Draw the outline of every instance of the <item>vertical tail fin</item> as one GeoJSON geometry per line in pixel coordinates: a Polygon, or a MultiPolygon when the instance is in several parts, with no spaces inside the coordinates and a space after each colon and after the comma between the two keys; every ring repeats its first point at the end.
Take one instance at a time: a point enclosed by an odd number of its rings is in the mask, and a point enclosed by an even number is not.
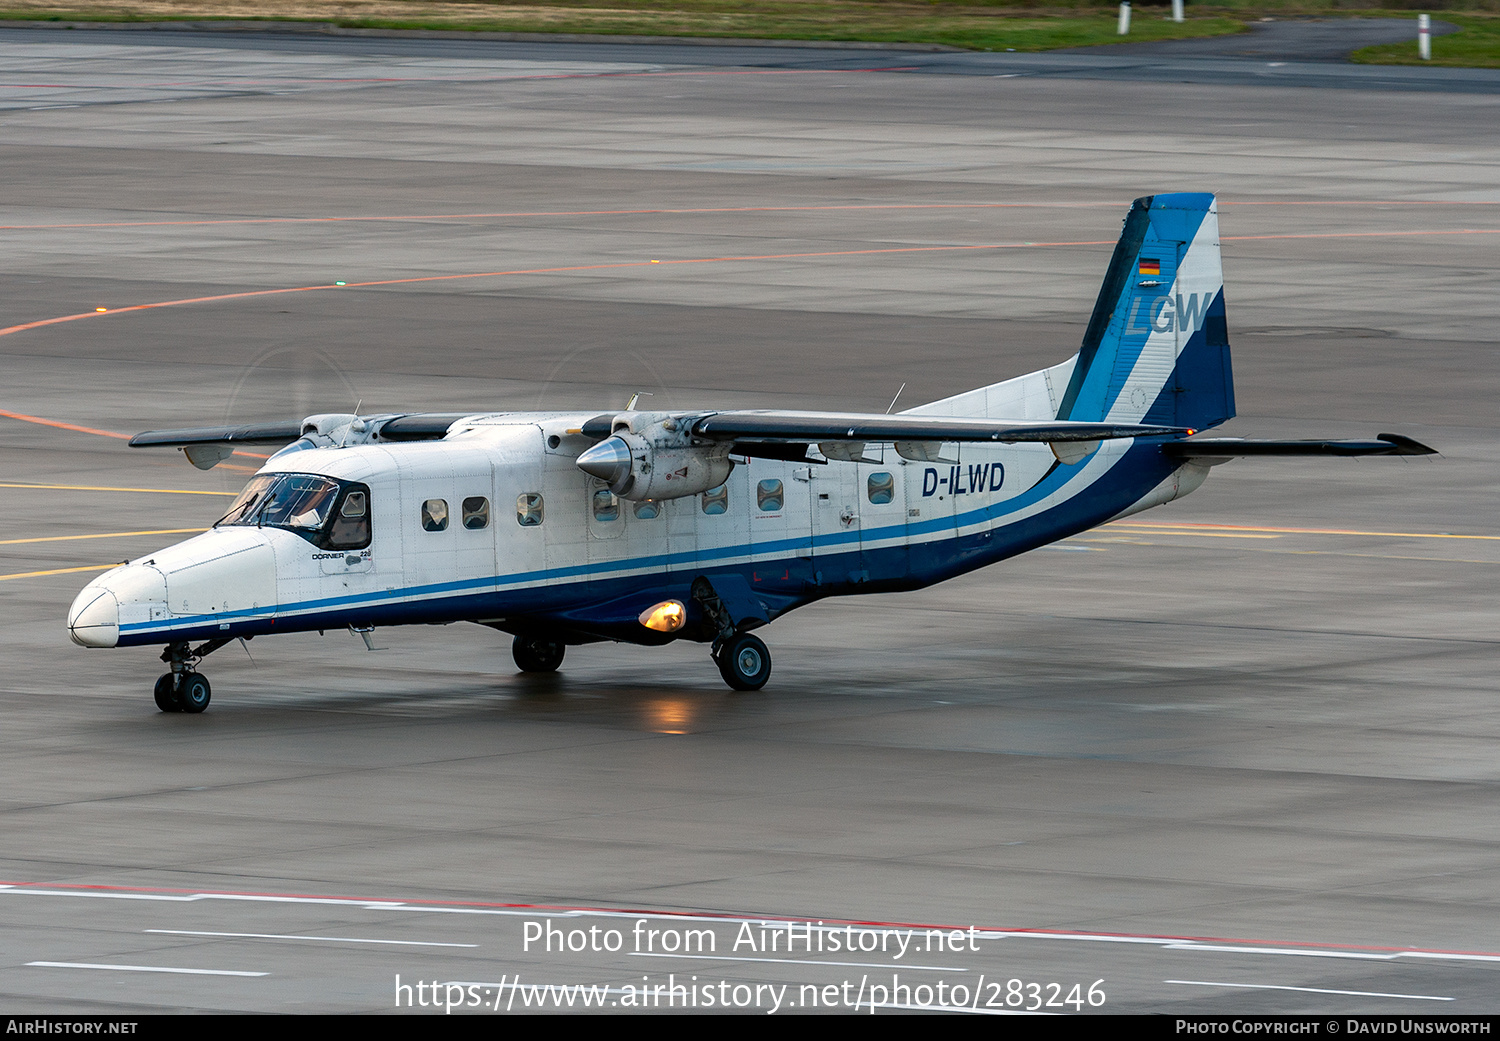
{"type": "Polygon", "coordinates": [[[1179,193],[1144,197],[1132,203],[1056,418],[1090,421],[1144,422],[1204,429],[1218,425],[1236,414],[1225,312],[1216,205],[1211,194],[1179,193]]]}

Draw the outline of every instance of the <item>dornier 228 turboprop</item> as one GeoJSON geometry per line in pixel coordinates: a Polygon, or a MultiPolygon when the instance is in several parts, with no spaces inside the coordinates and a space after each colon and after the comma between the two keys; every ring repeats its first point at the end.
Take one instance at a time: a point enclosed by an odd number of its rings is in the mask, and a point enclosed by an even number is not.
{"type": "Polygon", "coordinates": [[[1215,202],[1207,193],[1139,198],[1131,207],[1078,354],[1059,365],[891,415],[768,411],[319,415],[298,422],[143,433],[131,446],[179,446],[197,467],[209,469],[241,445],[281,445],[211,531],[101,574],[76,597],[67,620],[72,640],[86,647],[166,645],[155,700],[164,711],[203,711],[211,695],[197,662],[230,640],[285,632],[468,620],[513,634],[514,660],[523,671],[554,671],[569,645],[612,640],[651,645],[684,638],[707,643],[727,684],[757,690],[771,673],[770,652],[753,631],[797,607],[825,597],[923,587],[1180,497],[1199,487],[1213,465],[1241,455],[1427,455],[1432,449],[1397,434],[1366,440],[1251,440],[1189,437],[1235,415],[1215,202]]]}

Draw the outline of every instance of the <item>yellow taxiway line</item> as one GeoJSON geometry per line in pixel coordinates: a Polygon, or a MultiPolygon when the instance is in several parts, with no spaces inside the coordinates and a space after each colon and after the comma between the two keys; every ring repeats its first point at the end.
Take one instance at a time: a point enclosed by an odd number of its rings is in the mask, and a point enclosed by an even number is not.
{"type": "Polygon", "coordinates": [[[73,573],[108,570],[118,566],[117,562],[108,564],[56,569],[0,575],[0,581],[24,578],[73,573]]]}
{"type": "Polygon", "coordinates": [[[147,530],[62,536],[40,537],[0,540],[0,545],[10,545],[34,543],[124,537],[193,533],[200,533],[209,529],[200,528],[147,530]]]}
{"type": "Polygon", "coordinates": [[[1141,533],[1162,534],[1199,534],[1244,532],[1250,533],[1306,534],[1402,538],[1447,539],[1500,541],[1500,535],[1479,535],[1444,533],[1426,533],[1290,527],[1261,527],[1200,523],[1161,523],[1119,521],[1103,526],[1109,528],[1150,529],[1141,533]]]}
{"type": "Polygon", "coordinates": [[[153,488],[95,486],[59,484],[13,483],[0,483],[0,487],[9,488],[53,490],[103,491],[110,492],[205,495],[227,497],[237,496],[239,492],[153,488]]]}

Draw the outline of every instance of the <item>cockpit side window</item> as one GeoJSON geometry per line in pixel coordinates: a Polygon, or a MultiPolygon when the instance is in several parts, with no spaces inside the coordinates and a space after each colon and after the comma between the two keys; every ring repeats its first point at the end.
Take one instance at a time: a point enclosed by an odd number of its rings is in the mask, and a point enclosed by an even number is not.
{"type": "Polygon", "coordinates": [[[369,489],[363,485],[351,485],[345,492],[327,532],[326,543],[329,549],[359,549],[368,546],[371,540],[369,489]]]}

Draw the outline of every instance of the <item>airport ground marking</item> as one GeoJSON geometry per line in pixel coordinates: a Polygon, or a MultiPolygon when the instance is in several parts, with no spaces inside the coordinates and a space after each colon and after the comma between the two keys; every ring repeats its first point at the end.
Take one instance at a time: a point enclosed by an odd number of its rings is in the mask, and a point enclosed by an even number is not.
{"type": "MultiPolygon", "coordinates": [[[[286,294],[490,278],[632,269],[653,266],[692,265],[917,253],[977,251],[1113,245],[1112,241],[1103,240],[958,244],[815,251],[668,259],[651,259],[478,272],[327,283],[313,285],[252,290],[106,308],[48,318],[0,328],[0,336],[63,323],[162,308],[286,294]]],[[[1220,241],[1326,238],[1350,238],[1500,234],[1500,229],[1429,230],[1315,233],[1223,237],[1220,241]]]]}
{"type": "Polygon", "coordinates": [[[0,545],[10,545],[109,538],[194,533],[200,533],[210,529],[200,528],[147,530],[88,534],[79,535],[41,537],[0,540],[0,545]]]}
{"type": "Polygon", "coordinates": [[[1255,954],[1304,957],[1386,961],[1390,961],[1402,956],[1396,952],[1374,953],[1365,951],[1313,950],[1279,947],[1231,946],[1197,943],[1167,944],[1165,949],[1218,953],[1255,954]]]}
{"type": "MultiPolygon", "coordinates": [[[[1133,528],[1116,536],[1108,541],[1121,541],[1138,536],[1161,535],[1171,535],[1247,539],[1278,539],[1283,536],[1276,534],[1264,534],[1244,532],[1213,532],[1170,530],[1138,530],[1133,528]]],[[[1102,541],[1097,539],[1093,541],[1102,541]]]]}
{"type": "MultiPolygon", "coordinates": [[[[504,211],[471,213],[225,218],[182,220],[94,222],[0,225],[0,230],[53,230],[107,228],[378,222],[433,222],[475,220],[571,217],[708,215],[745,213],[1000,209],[1071,209],[1117,207],[1123,204],[1118,200],[1099,201],[1040,202],[894,203],[675,208],[671,207],[559,211],[504,211]]],[[[1500,204],[1490,200],[1307,200],[1235,201],[1219,199],[1218,207],[1247,206],[1267,207],[1296,206],[1492,206],[1500,204]]]]}
{"type": "Polygon", "coordinates": [[[6,418],[73,431],[123,440],[127,440],[131,435],[78,425],[56,420],[0,409],[0,417],[6,418]]]}
{"type": "Polygon", "coordinates": [[[0,230],[35,230],[134,227],[375,222],[434,222],[468,220],[612,216],[641,216],[708,215],[743,213],[777,213],[959,209],[1053,209],[1118,207],[1119,201],[1061,203],[1000,203],[996,202],[853,204],[672,208],[668,207],[649,208],[560,211],[520,211],[479,213],[233,218],[189,220],[0,225],[0,230]]]}
{"type": "MultiPolygon", "coordinates": [[[[78,425],[56,420],[0,409],[0,417],[99,436],[128,441],[131,435],[78,425]]],[[[269,455],[236,450],[231,454],[258,459],[268,459],[269,455]]],[[[101,312],[96,308],[96,314],[101,312]]]]}
{"type": "Polygon", "coordinates": [[[216,938],[238,938],[310,941],[344,943],[456,948],[478,948],[478,944],[469,943],[401,940],[386,939],[249,933],[235,932],[222,932],[158,929],[147,929],[142,931],[151,934],[174,935],[216,938]]]}
{"type": "Polygon", "coordinates": [[[1406,538],[1416,538],[1500,541],[1500,535],[1457,534],[1444,532],[1425,533],[1326,528],[1264,526],[1251,526],[1203,523],[1114,521],[1102,526],[1099,530],[1106,528],[1153,529],[1144,534],[1188,533],[1221,531],[1226,532],[1260,532],[1286,534],[1306,534],[1406,538]]]}
{"type": "Polygon", "coordinates": [[[64,574],[109,570],[121,565],[117,562],[103,565],[95,565],[44,570],[0,575],[0,581],[64,574]]]}
{"type": "Polygon", "coordinates": [[[1392,993],[1301,987],[1286,985],[1252,984],[1221,982],[1177,980],[1165,980],[1164,983],[1171,984],[1246,989],[1289,991],[1335,995],[1362,996],[1417,1000],[1454,1001],[1451,997],[1392,993]]]}
{"type": "Polygon", "coordinates": [[[162,494],[179,494],[236,497],[238,492],[181,489],[103,486],[14,482],[0,482],[0,488],[110,492],[162,494]]]}
{"type": "Polygon", "coordinates": [[[947,966],[935,966],[900,963],[862,963],[813,959],[767,958],[705,954],[677,954],[633,951],[627,953],[632,956],[710,961],[729,961],[819,965],[846,967],[887,968],[895,967],[907,970],[918,970],[948,972],[969,972],[968,968],[947,966]]]}
{"type": "Polygon", "coordinates": [[[246,977],[263,977],[271,975],[267,972],[156,966],[110,964],[104,963],[83,963],[40,961],[33,961],[25,964],[31,967],[39,967],[92,970],[106,970],[138,972],[246,977]]]}
{"type": "MultiPolygon", "coordinates": [[[[200,890],[159,887],[137,887],[90,883],[37,883],[0,880],[0,896],[15,895],[42,897],[89,898],[188,903],[214,901],[347,907],[360,910],[517,916],[632,918],[684,922],[810,925],[823,930],[842,930],[847,926],[870,929],[964,930],[967,926],[899,921],[820,919],[783,915],[752,915],[656,909],[542,904],[499,901],[455,901],[356,897],[250,891],[200,890]]],[[[1133,944],[1190,949],[1197,945],[1239,945],[1264,947],[1276,941],[1248,938],[1063,931],[1044,928],[975,927],[975,938],[982,940],[1027,939],[1133,944]]],[[[1500,952],[1408,948],[1382,945],[1280,941],[1279,948],[1315,951],[1365,951],[1389,954],[1396,958],[1468,961],[1500,961],[1500,952]]]]}

